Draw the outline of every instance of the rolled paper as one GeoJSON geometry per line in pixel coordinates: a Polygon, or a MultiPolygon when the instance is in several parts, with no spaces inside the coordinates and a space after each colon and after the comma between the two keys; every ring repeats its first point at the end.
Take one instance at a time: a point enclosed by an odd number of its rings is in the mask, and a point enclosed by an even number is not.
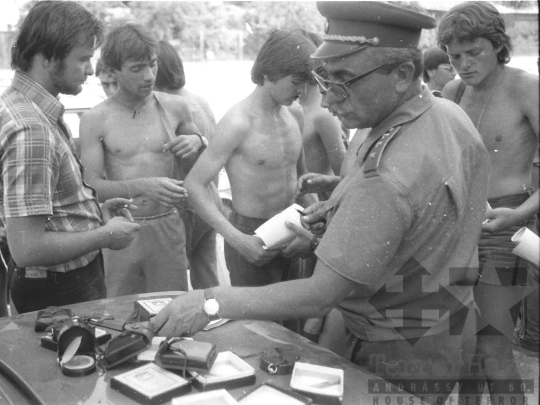
{"type": "Polygon", "coordinates": [[[261,238],[265,245],[266,249],[275,249],[281,247],[294,239],[296,233],[285,226],[286,221],[294,223],[296,225],[301,226],[300,219],[300,215],[297,210],[303,211],[303,208],[297,204],[293,204],[267,221],[255,230],[255,234],[261,238]]]}
{"type": "Polygon", "coordinates": [[[540,238],[526,227],[522,227],[512,236],[511,240],[516,243],[516,246],[512,252],[517,255],[529,261],[538,267],[540,266],[540,238]]]}

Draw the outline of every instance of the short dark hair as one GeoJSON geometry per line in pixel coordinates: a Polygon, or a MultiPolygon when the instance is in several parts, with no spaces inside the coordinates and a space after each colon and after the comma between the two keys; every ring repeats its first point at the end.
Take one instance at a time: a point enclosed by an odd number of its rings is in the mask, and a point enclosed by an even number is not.
{"type": "Polygon", "coordinates": [[[494,48],[504,45],[497,56],[499,64],[507,64],[510,60],[510,54],[513,48],[510,36],[506,34],[506,29],[504,19],[497,9],[489,3],[480,1],[474,1],[460,4],[452,8],[442,18],[438,26],[437,39],[438,45],[446,52],[446,46],[453,41],[461,42],[474,40],[480,37],[489,40],[494,48]]]}
{"type": "Polygon", "coordinates": [[[159,42],[159,49],[157,57],[158,70],[155,83],[155,88],[177,90],[185,86],[185,75],[182,61],[176,49],[169,43],[163,40],[159,42]]]}
{"type": "MultiPolygon", "coordinates": [[[[313,43],[316,48],[320,47],[320,46],[323,42],[322,38],[316,33],[310,31],[302,30],[304,29],[299,29],[297,30],[301,33],[313,43]]],[[[310,74],[307,81],[309,85],[317,85],[317,82],[315,78],[312,74],[310,74]]],[[[322,64],[322,61],[318,60],[313,60],[313,70],[315,69],[322,64]]]]}
{"type": "Polygon", "coordinates": [[[384,47],[380,48],[372,48],[376,53],[379,63],[385,63],[386,65],[379,70],[379,74],[388,75],[397,67],[404,63],[411,62],[415,69],[412,79],[415,80],[421,76],[423,71],[422,60],[422,52],[417,48],[401,48],[384,47]]]}
{"type": "Polygon", "coordinates": [[[311,56],[316,49],[315,45],[301,33],[297,31],[273,30],[259,51],[251,71],[251,80],[256,84],[263,85],[265,75],[270,81],[274,82],[285,76],[294,75],[298,77],[302,80],[307,80],[310,76],[313,65],[311,56]]]}
{"type": "Polygon", "coordinates": [[[85,43],[90,40],[94,41],[95,48],[99,47],[103,39],[103,27],[96,17],[79,4],[69,1],[43,1],[37,3],[31,10],[23,22],[14,46],[11,51],[11,65],[12,69],[24,72],[29,70],[34,56],[41,53],[47,60],[56,59],[61,62],[66,58],[75,46],[85,43]]]}
{"type": "Polygon", "coordinates": [[[141,60],[157,53],[159,46],[157,41],[153,34],[142,25],[136,22],[130,22],[117,26],[107,33],[102,52],[103,63],[110,68],[121,70],[123,64],[127,59],[141,60]]]}
{"type": "Polygon", "coordinates": [[[437,46],[434,46],[427,49],[423,52],[423,79],[425,83],[429,83],[430,78],[427,71],[437,69],[439,65],[444,64],[450,64],[449,58],[446,52],[445,52],[437,46]]]}

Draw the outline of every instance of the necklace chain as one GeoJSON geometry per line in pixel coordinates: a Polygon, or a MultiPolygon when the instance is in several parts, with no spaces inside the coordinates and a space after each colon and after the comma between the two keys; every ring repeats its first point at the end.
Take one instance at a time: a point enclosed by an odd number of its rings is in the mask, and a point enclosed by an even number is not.
{"type": "Polygon", "coordinates": [[[482,110],[476,125],[476,129],[479,130],[481,122],[482,119],[487,106],[490,102],[495,91],[497,89],[500,82],[505,73],[504,68],[502,72],[500,75],[497,80],[497,81],[492,89],[486,102],[482,107],[482,110]]]}

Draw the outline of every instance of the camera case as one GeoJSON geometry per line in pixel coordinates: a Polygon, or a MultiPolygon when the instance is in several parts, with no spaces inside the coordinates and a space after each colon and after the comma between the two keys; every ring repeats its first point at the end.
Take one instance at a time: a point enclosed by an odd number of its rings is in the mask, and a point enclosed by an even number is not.
{"type": "Polygon", "coordinates": [[[156,364],[166,369],[173,370],[203,372],[208,372],[216,360],[217,354],[216,345],[211,343],[196,341],[190,339],[176,338],[172,338],[161,342],[160,346],[156,354],[155,359],[156,364]]]}
{"type": "Polygon", "coordinates": [[[110,340],[105,349],[101,357],[101,364],[104,369],[109,369],[136,357],[137,355],[150,348],[154,334],[154,327],[151,322],[147,322],[130,323],[124,325],[124,332],[110,340]]]}

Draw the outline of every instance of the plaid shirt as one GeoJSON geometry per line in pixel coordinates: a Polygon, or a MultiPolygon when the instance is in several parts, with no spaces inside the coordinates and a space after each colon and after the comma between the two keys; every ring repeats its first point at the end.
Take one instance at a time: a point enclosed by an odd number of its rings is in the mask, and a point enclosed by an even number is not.
{"type": "MultiPolygon", "coordinates": [[[[101,214],[94,190],[84,183],[81,164],[74,154],[73,140],[69,131],[62,118],[64,107],[58,100],[37,83],[22,73],[16,72],[11,86],[0,97],[0,215],[5,224],[5,218],[25,217],[35,215],[47,215],[46,231],[59,232],[78,232],[91,230],[101,226],[101,214]]],[[[93,251],[71,261],[50,267],[33,267],[29,269],[65,272],[88,265],[96,256],[99,251],[93,251]]]]}

